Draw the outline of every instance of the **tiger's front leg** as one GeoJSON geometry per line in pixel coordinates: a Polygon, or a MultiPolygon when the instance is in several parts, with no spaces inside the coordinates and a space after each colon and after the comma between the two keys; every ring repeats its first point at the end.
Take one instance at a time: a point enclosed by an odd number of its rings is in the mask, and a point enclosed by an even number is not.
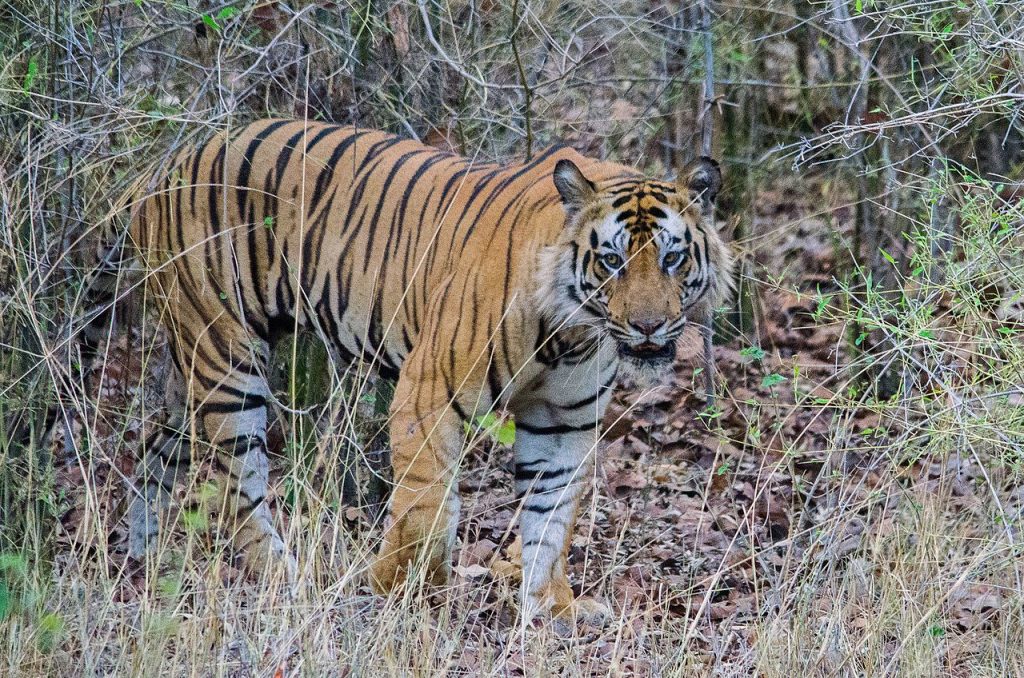
{"type": "Polygon", "coordinates": [[[549,611],[553,616],[571,619],[581,617],[602,619],[608,615],[608,609],[600,602],[587,598],[576,599],[567,576],[567,557],[577,518],[580,501],[592,479],[597,439],[597,422],[559,420],[549,407],[537,407],[516,414],[515,479],[517,497],[522,501],[520,524],[523,544],[522,561],[521,615],[526,622],[541,614],[549,611]]]}
{"type": "Polygon", "coordinates": [[[403,584],[411,571],[419,565],[424,568],[426,582],[432,585],[445,585],[449,579],[460,505],[456,476],[456,470],[464,438],[460,419],[448,400],[435,401],[431,396],[448,392],[443,386],[436,387],[404,372],[397,385],[393,402],[391,427],[393,486],[382,544],[371,570],[371,582],[378,593],[386,593],[403,584]]]}

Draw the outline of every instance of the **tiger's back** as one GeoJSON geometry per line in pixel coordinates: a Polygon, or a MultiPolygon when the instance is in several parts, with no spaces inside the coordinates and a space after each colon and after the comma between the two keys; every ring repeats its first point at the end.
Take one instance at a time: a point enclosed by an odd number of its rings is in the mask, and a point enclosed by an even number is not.
{"type": "MultiPolygon", "coordinates": [[[[361,358],[393,379],[420,332],[433,293],[446,278],[479,262],[496,274],[506,261],[509,269],[476,282],[494,291],[517,286],[517,276],[532,274],[532,262],[516,256],[527,242],[517,242],[535,222],[528,218],[538,211],[554,212],[548,222],[557,230],[558,199],[550,187],[538,186],[536,171],[551,167],[561,157],[583,158],[565,147],[553,147],[527,165],[506,167],[475,161],[382,132],[307,121],[264,120],[180,153],[165,181],[142,206],[133,223],[132,236],[147,258],[158,292],[188,299],[188,313],[206,325],[219,315],[227,314],[266,343],[297,327],[316,327],[342,358],[361,358]]],[[[506,321],[500,301],[490,313],[477,307],[453,318],[473,325],[483,318],[506,321]]],[[[223,344],[225,338],[213,333],[209,341],[223,344]]]]}

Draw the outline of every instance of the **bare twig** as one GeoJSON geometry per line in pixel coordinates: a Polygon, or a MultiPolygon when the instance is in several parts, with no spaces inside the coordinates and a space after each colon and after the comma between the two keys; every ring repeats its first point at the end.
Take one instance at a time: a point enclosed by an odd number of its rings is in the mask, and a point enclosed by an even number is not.
{"type": "Polygon", "coordinates": [[[519,24],[519,12],[520,0],[514,0],[512,8],[512,23],[509,36],[509,40],[523,91],[524,103],[524,122],[526,142],[525,161],[530,162],[532,155],[533,136],[532,125],[532,99],[533,93],[526,74],[521,57],[517,39],[519,24]]]}
{"type": "MultiPolygon", "coordinates": [[[[702,155],[710,157],[712,153],[713,125],[712,108],[715,102],[714,89],[714,70],[710,0],[701,0],[701,18],[704,49],[704,84],[700,117],[702,124],[702,155]]],[[[713,317],[714,309],[709,309],[702,325],[705,398],[707,407],[712,408],[715,404],[715,367],[713,351],[713,317]]],[[[713,198],[705,203],[705,221],[715,228],[715,207],[713,198]]]]}

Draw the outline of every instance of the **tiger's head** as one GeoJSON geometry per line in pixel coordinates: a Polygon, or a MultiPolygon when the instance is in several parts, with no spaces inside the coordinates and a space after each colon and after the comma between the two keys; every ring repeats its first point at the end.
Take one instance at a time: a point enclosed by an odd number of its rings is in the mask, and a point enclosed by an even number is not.
{"type": "Polygon", "coordinates": [[[558,160],[552,177],[565,213],[565,226],[557,243],[541,254],[541,301],[564,326],[585,325],[598,328],[615,340],[623,363],[641,375],[669,366],[676,355],[676,342],[689,320],[700,320],[725,299],[730,287],[732,257],[714,226],[703,219],[703,210],[712,202],[722,183],[719,165],[709,158],[701,158],[675,182],[652,181],[632,174],[593,182],[571,159],[558,160]]]}

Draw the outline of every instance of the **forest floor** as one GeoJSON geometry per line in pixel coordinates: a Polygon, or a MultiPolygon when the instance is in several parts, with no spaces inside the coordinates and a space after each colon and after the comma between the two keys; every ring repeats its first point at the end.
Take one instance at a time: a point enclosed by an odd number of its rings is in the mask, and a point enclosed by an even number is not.
{"type": "MultiPolygon", "coordinates": [[[[761,194],[751,232],[760,234],[761,269],[782,274],[760,279],[755,327],[715,349],[720,394],[715,412],[705,411],[696,341],[691,340],[671,379],[647,392],[620,388],[606,418],[597,471],[570,553],[571,577],[579,592],[604,598],[615,613],[606,627],[538,628],[520,636],[515,621],[515,517],[509,450],[491,440],[471,449],[460,483],[464,501],[453,587],[424,597],[387,600],[370,595],[362,569],[376,534],[361,511],[333,506],[317,476],[332,461],[322,455],[309,473],[295,475],[282,455],[275,458],[275,506],[291,547],[305,564],[307,591],[294,600],[274,594],[269,583],[256,587],[230,566],[211,539],[183,526],[172,533],[159,565],[146,569],[129,566],[118,544],[118,512],[133,465],[132,449],[144,432],[136,411],[126,429],[111,428],[87,459],[56,446],[58,494],[63,498],[53,580],[42,586],[62,622],[59,658],[20,657],[26,671],[198,675],[795,675],[1009,675],[1023,670],[1019,550],[1014,543],[1024,500],[1014,469],[983,444],[958,448],[955,422],[943,428],[908,408],[875,401],[858,390],[847,325],[830,321],[821,301],[842,258],[836,243],[853,217],[848,207],[821,207],[820,185],[809,192],[783,188],[761,194]]],[[[122,412],[159,367],[138,344],[123,336],[103,365],[100,411],[122,412]]]]}

